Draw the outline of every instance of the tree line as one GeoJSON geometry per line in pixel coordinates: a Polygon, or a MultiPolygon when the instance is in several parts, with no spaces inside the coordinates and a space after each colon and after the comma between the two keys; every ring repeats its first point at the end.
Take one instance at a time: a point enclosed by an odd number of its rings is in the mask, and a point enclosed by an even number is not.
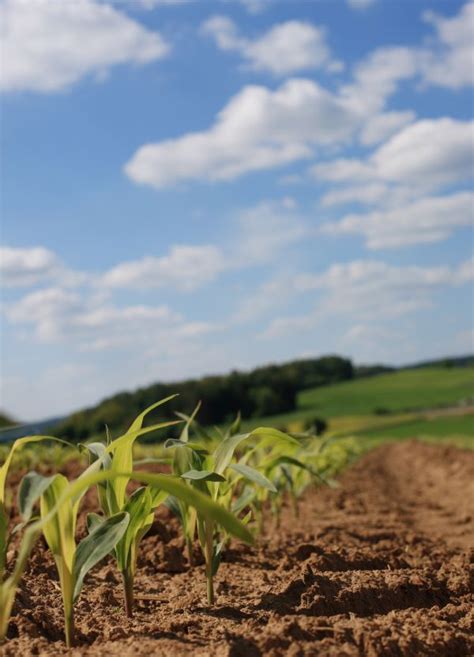
{"type": "Polygon", "coordinates": [[[349,359],[331,355],[315,359],[297,360],[282,364],[260,367],[249,372],[233,371],[227,375],[210,376],[173,383],[156,383],[132,392],[121,392],[102,401],[96,406],[75,412],[55,429],[58,434],[70,440],[81,441],[104,431],[105,424],[112,433],[127,428],[132,419],[148,406],[160,399],[175,393],[180,394],[172,403],[158,410],[160,418],[176,419],[175,411],[190,413],[201,399],[202,405],[199,414],[199,421],[204,426],[230,422],[240,410],[242,418],[262,417],[296,410],[297,394],[301,390],[352,379],[355,374],[355,368],[349,359]]]}

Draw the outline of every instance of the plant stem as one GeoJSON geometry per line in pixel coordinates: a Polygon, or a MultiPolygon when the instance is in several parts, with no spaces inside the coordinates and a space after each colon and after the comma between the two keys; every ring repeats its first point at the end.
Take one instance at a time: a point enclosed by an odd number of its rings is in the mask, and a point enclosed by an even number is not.
{"type": "Polygon", "coordinates": [[[73,604],[64,606],[65,629],[65,633],[66,647],[71,648],[74,644],[74,630],[75,632],[74,623],[74,615],[73,604]]]}
{"type": "Polygon", "coordinates": [[[134,576],[130,569],[127,569],[122,572],[124,595],[124,599],[126,615],[131,618],[133,616],[134,598],[133,585],[134,587],[134,576]]]}
{"type": "Polygon", "coordinates": [[[298,500],[296,494],[293,492],[291,492],[291,495],[293,510],[296,518],[300,517],[299,516],[299,509],[298,500]]]}
{"type": "Polygon", "coordinates": [[[56,560],[60,580],[63,602],[65,629],[65,641],[68,648],[72,647],[74,643],[74,612],[73,608],[74,600],[74,579],[71,571],[71,567],[65,563],[63,559],[58,557],[56,560]]]}
{"type": "Polygon", "coordinates": [[[193,543],[189,536],[187,536],[186,539],[186,543],[189,566],[192,568],[194,566],[193,549],[193,543]]]}
{"type": "Polygon", "coordinates": [[[215,601],[213,583],[213,538],[214,530],[213,523],[210,521],[206,521],[205,526],[205,536],[206,540],[205,549],[206,571],[207,583],[207,599],[209,605],[213,605],[215,601]]]}

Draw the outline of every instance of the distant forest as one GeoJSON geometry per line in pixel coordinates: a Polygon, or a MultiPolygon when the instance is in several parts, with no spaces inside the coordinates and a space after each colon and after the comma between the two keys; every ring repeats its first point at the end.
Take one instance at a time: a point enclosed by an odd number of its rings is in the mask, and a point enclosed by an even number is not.
{"type": "MultiPolygon", "coordinates": [[[[103,400],[96,406],[78,411],[61,420],[53,419],[38,424],[34,433],[40,428],[54,429],[54,434],[75,441],[82,441],[98,434],[103,434],[106,424],[114,436],[119,431],[126,430],[134,418],[147,407],[157,401],[175,393],[180,395],[170,403],[157,409],[155,417],[150,418],[151,423],[158,419],[176,419],[175,411],[190,414],[198,402],[202,401],[199,417],[200,423],[205,426],[225,423],[233,420],[239,411],[244,419],[261,417],[293,411],[297,408],[297,394],[303,390],[363,377],[371,376],[400,369],[383,365],[355,365],[348,359],[333,354],[319,358],[299,360],[256,368],[249,372],[233,371],[227,375],[210,376],[173,383],[158,383],[130,392],[122,392],[103,400]]],[[[437,366],[451,367],[466,366],[474,362],[474,355],[439,359],[404,367],[437,366]]],[[[167,432],[167,436],[173,434],[172,430],[167,432]]]]}
{"type": "Polygon", "coordinates": [[[349,359],[331,355],[319,358],[293,361],[283,364],[260,367],[249,372],[232,371],[229,375],[211,376],[174,383],[157,383],[133,392],[122,392],[104,400],[94,407],[76,412],[55,428],[57,434],[74,441],[83,440],[103,431],[106,424],[113,433],[127,428],[135,416],[154,402],[175,393],[180,395],[169,404],[158,409],[160,418],[176,419],[175,411],[190,413],[199,401],[203,402],[198,418],[202,425],[220,424],[232,420],[239,411],[243,418],[261,417],[295,410],[299,391],[306,389],[352,379],[356,376],[376,374],[392,369],[384,366],[363,367],[359,371],[349,359]]]}

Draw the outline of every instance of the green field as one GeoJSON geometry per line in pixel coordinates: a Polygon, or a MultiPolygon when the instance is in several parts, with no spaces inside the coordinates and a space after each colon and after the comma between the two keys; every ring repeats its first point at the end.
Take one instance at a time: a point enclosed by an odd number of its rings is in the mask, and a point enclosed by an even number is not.
{"type": "Polygon", "coordinates": [[[317,416],[328,420],[330,432],[339,435],[353,434],[367,437],[400,438],[419,436],[443,437],[448,435],[474,437],[474,415],[440,416],[428,419],[424,413],[431,409],[440,409],[458,405],[474,399],[474,366],[464,367],[431,367],[400,371],[312,389],[304,391],[298,396],[298,409],[290,413],[245,421],[244,427],[249,428],[258,424],[289,428],[294,431],[302,430],[304,421],[317,416]]]}
{"type": "Polygon", "coordinates": [[[458,368],[425,368],[400,371],[305,391],[299,395],[299,408],[304,411],[310,408],[325,417],[370,414],[376,412],[376,409],[385,409],[392,412],[399,412],[453,405],[462,400],[474,397],[474,366],[458,368]]]}

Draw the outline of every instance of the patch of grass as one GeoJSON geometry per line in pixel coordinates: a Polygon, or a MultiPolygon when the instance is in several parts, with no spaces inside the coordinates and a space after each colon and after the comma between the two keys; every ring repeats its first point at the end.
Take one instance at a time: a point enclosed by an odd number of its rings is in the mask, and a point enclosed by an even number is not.
{"type": "Polygon", "coordinates": [[[419,418],[402,422],[395,426],[381,427],[368,429],[361,431],[358,435],[366,437],[391,438],[401,438],[427,436],[435,438],[442,438],[448,436],[465,436],[469,441],[474,442],[474,415],[463,415],[459,416],[442,416],[431,419],[425,419],[419,418]]]}
{"type": "Polygon", "coordinates": [[[452,405],[464,399],[472,398],[474,393],[474,366],[459,368],[424,368],[412,370],[405,370],[309,390],[300,393],[298,401],[300,411],[305,413],[308,409],[324,417],[333,417],[351,415],[369,415],[382,408],[389,412],[398,412],[452,405]]]}

